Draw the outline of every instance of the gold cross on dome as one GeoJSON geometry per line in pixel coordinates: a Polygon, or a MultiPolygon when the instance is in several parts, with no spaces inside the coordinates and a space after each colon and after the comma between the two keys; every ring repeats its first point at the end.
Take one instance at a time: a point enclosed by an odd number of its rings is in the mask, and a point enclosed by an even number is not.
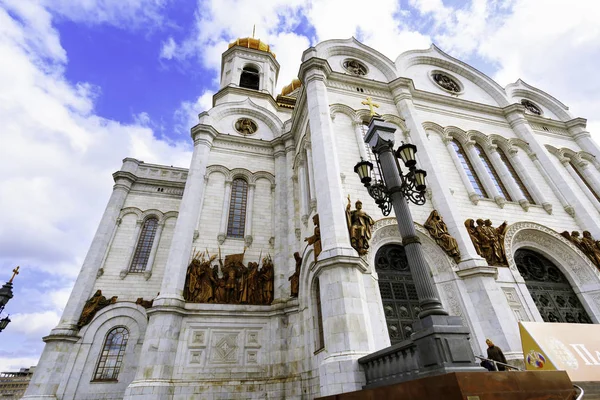
{"type": "Polygon", "coordinates": [[[372,102],[372,99],[369,95],[366,99],[366,101],[362,101],[362,103],[361,104],[369,106],[370,111],[370,115],[373,116],[378,115],[374,110],[374,106],[375,108],[379,108],[379,104],[372,102]]]}
{"type": "Polygon", "coordinates": [[[21,267],[17,266],[12,272],[13,272],[13,274],[10,280],[9,279],[9,283],[13,283],[12,282],[15,276],[19,274],[19,268],[21,267]]]}

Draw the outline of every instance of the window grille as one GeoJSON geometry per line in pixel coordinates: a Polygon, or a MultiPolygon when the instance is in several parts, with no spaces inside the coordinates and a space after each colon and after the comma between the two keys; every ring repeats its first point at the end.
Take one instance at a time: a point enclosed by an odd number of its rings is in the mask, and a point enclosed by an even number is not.
{"type": "Polygon", "coordinates": [[[130,267],[129,272],[144,272],[147,266],[158,225],[158,219],[154,217],[146,219],[142,228],[138,241],[132,262],[130,267]]]}
{"type": "Polygon", "coordinates": [[[594,196],[600,203],[600,196],[596,193],[592,187],[583,175],[575,165],[571,162],[569,163],[581,180],[594,196]]]}
{"type": "Polygon", "coordinates": [[[125,327],[117,327],[110,331],[107,335],[98,363],[94,376],[94,381],[116,381],[118,377],[122,364],[124,354],[128,339],[129,333],[125,327]]]}
{"type": "Polygon", "coordinates": [[[227,236],[230,237],[243,238],[245,233],[245,225],[247,201],[247,197],[248,185],[246,181],[240,178],[233,180],[230,205],[229,210],[229,217],[227,231],[227,236]]]}

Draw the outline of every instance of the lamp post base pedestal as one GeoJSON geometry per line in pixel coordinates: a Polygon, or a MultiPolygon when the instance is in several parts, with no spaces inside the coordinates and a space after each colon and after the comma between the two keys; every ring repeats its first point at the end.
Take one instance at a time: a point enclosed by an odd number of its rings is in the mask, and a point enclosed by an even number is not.
{"type": "Polygon", "coordinates": [[[423,377],[444,374],[454,372],[473,372],[486,370],[477,364],[469,341],[469,328],[463,325],[462,319],[457,316],[433,315],[416,321],[413,325],[414,333],[410,336],[416,347],[418,363],[418,377],[423,377]]]}

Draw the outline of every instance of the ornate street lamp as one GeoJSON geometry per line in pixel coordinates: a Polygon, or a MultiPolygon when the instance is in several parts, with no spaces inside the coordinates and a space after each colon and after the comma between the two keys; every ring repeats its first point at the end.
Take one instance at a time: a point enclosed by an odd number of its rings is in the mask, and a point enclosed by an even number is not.
{"type": "Polygon", "coordinates": [[[417,293],[420,308],[419,319],[413,324],[414,332],[410,339],[415,343],[419,357],[419,367],[424,374],[431,373],[437,374],[462,370],[471,371],[481,369],[474,362],[474,357],[468,341],[469,329],[463,326],[460,317],[448,315],[442,305],[434,286],[421,244],[416,232],[408,204],[408,200],[417,205],[425,204],[426,174],[424,170],[418,169],[415,156],[417,149],[414,144],[403,144],[395,151],[393,150],[396,127],[373,115],[364,141],[372,148],[381,179],[372,179],[371,174],[373,167],[372,163],[361,160],[354,169],[384,215],[389,215],[393,207],[395,212],[399,231],[417,293]],[[400,166],[399,159],[403,162],[406,172],[400,166]],[[438,346],[433,343],[446,343],[446,346],[438,346]]]}
{"type": "Polygon", "coordinates": [[[9,316],[6,317],[0,320],[0,332],[2,332],[7,326],[11,321],[9,318],[9,316]]]}

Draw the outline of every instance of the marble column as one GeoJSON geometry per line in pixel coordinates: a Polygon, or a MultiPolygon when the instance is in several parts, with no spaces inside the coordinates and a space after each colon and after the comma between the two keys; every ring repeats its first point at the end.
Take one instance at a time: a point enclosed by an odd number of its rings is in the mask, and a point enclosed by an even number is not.
{"type": "Polygon", "coordinates": [[[542,170],[546,171],[548,177],[574,210],[574,217],[576,221],[582,229],[590,231],[594,237],[600,237],[600,226],[599,219],[596,212],[591,210],[579,200],[576,194],[571,190],[569,182],[566,181],[556,165],[552,161],[549,154],[543,146],[538,140],[524,115],[524,107],[519,104],[514,104],[504,108],[504,113],[507,120],[518,137],[528,143],[533,152],[537,155],[539,164],[542,170]]]}
{"type": "Polygon", "coordinates": [[[548,202],[535,181],[530,175],[519,157],[517,148],[512,148],[507,152],[507,156],[513,167],[517,172],[523,183],[530,193],[536,203],[542,206],[548,214],[552,214],[552,204],[548,202]]]}
{"type": "Polygon", "coordinates": [[[471,162],[475,170],[489,197],[492,199],[502,208],[506,202],[506,200],[503,195],[499,192],[481,158],[475,147],[475,141],[469,141],[464,146],[467,152],[471,162]]]}
{"type": "Polygon", "coordinates": [[[489,159],[505,186],[512,200],[518,202],[525,211],[528,210],[530,205],[524,194],[518,186],[514,178],[505,164],[497,150],[497,145],[492,145],[487,148],[490,155],[489,159]]]}
{"type": "Polygon", "coordinates": [[[362,121],[358,120],[360,121],[354,121],[352,122],[354,130],[356,141],[357,141],[360,158],[364,160],[369,161],[369,156],[368,156],[363,136],[362,123],[362,121]]]}
{"type": "Polygon", "coordinates": [[[217,134],[216,130],[208,125],[199,124],[192,128],[192,137],[194,141],[194,149],[182,200],[180,204],[178,217],[174,230],[159,296],[154,301],[153,309],[148,310],[149,321],[142,347],[141,355],[135,379],[126,390],[124,399],[164,400],[171,399],[173,394],[172,378],[183,316],[181,312],[184,306],[183,292],[187,268],[192,249],[193,236],[200,211],[200,199],[204,196],[206,167],[213,141],[217,134]]]}
{"type": "Polygon", "coordinates": [[[218,243],[222,245],[227,236],[227,227],[232,188],[232,180],[226,180],[225,185],[222,208],[222,212],[218,237],[218,243]]]}
{"type": "Polygon", "coordinates": [[[23,398],[28,399],[56,399],[57,390],[59,386],[66,378],[64,368],[72,351],[72,346],[79,340],[77,324],[85,303],[91,296],[96,279],[106,253],[121,210],[128,194],[135,180],[139,161],[129,158],[125,158],[121,170],[113,174],[115,184],[110,198],[74,286],[66,305],[59,323],[48,336],[44,337],[45,346],[33,376],[23,398]]]}
{"type": "Polygon", "coordinates": [[[298,162],[298,177],[300,193],[299,192],[300,206],[300,210],[301,220],[305,227],[307,224],[310,211],[308,201],[308,195],[309,197],[308,189],[307,176],[306,171],[305,162],[302,157],[298,162]]]}
{"type": "Polygon", "coordinates": [[[561,158],[560,160],[566,170],[570,176],[572,178],[573,182],[577,184],[593,206],[600,212],[600,204],[598,200],[592,190],[596,190],[591,182],[585,174],[578,175],[582,172],[580,172],[575,170],[575,167],[571,164],[571,160],[568,158],[561,158]]]}
{"type": "Polygon", "coordinates": [[[290,218],[288,217],[287,200],[287,188],[290,183],[287,179],[285,142],[281,138],[277,138],[274,146],[275,170],[275,177],[276,183],[274,189],[274,200],[273,209],[278,211],[274,215],[274,265],[276,266],[274,280],[274,291],[275,301],[279,298],[285,298],[289,293],[289,283],[288,278],[289,268],[287,268],[291,256],[288,250],[288,233],[290,229],[290,218]]]}
{"type": "Polygon", "coordinates": [[[315,183],[314,177],[312,151],[311,142],[307,141],[305,144],[305,148],[307,160],[307,166],[308,176],[310,195],[310,209],[309,214],[316,211],[315,183]]]}
{"type": "Polygon", "coordinates": [[[575,214],[575,210],[569,203],[565,197],[556,185],[553,180],[548,173],[543,167],[535,153],[530,153],[529,157],[532,161],[538,170],[544,178],[544,179],[555,195],[559,200],[563,208],[569,215],[574,216],[575,214]]]}
{"type": "Polygon", "coordinates": [[[252,226],[255,192],[256,184],[254,183],[249,183],[248,186],[247,202],[247,206],[245,222],[245,238],[244,236],[245,245],[249,247],[253,243],[252,226]]]}

